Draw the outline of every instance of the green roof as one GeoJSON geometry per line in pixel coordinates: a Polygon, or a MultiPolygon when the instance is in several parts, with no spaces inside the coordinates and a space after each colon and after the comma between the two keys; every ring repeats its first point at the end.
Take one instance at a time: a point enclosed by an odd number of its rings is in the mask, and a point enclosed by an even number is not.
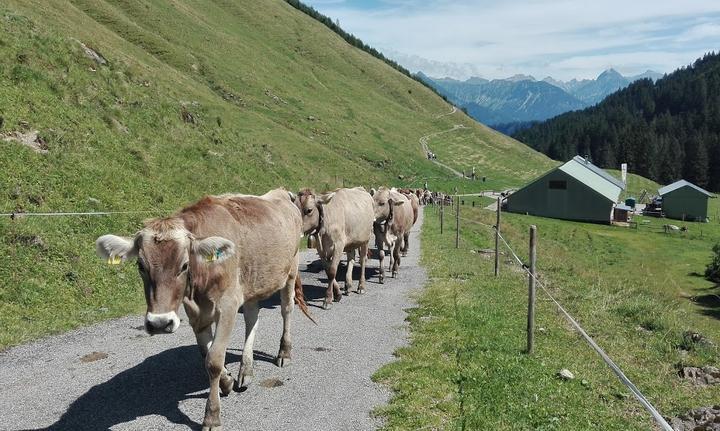
{"type": "Polygon", "coordinates": [[[576,158],[562,165],[558,169],[564,172],[584,184],[612,202],[617,202],[621,192],[622,188],[616,183],[597,173],[595,169],[600,169],[593,165],[594,170],[588,167],[589,162],[579,162],[576,158]]]}
{"type": "Polygon", "coordinates": [[[658,191],[659,195],[662,196],[669,193],[684,187],[689,187],[709,197],[714,197],[713,194],[702,188],[696,185],[685,180],[681,180],[661,188],[658,191]]]}

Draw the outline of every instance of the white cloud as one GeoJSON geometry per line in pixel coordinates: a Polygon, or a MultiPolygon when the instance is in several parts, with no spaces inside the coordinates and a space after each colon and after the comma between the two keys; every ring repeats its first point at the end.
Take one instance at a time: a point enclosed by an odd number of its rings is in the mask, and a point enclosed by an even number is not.
{"type": "Polygon", "coordinates": [[[692,62],[695,55],[720,47],[720,26],[714,23],[720,15],[720,0],[667,1],[635,0],[580,1],[576,0],[490,1],[440,1],[412,2],[401,0],[387,1],[358,6],[357,1],[323,5],[323,0],[309,2],[325,14],[340,20],[342,26],[371,45],[387,51],[394,51],[435,61],[472,65],[486,77],[502,77],[517,73],[529,73],[541,76],[551,75],[559,79],[595,77],[602,70],[600,65],[614,66],[620,70],[656,68],[661,72],[668,72],[677,67],[692,62]],[[644,67],[633,59],[651,59],[644,67]],[[633,63],[621,64],[614,61],[627,61],[633,63]]]}

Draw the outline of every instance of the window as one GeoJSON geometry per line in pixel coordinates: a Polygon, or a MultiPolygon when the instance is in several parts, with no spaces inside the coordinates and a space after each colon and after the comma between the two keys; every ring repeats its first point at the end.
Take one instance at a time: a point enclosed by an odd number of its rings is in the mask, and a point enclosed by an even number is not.
{"type": "Polygon", "coordinates": [[[562,190],[566,190],[567,188],[567,181],[563,180],[553,180],[549,181],[549,189],[562,190]]]}

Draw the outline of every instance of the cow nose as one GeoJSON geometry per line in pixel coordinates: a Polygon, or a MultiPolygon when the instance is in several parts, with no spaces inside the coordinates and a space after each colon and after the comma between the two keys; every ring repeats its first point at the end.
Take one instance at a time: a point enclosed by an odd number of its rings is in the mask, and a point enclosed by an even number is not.
{"type": "Polygon", "coordinates": [[[179,325],[179,319],[175,313],[171,312],[172,313],[164,313],[160,314],[150,313],[146,314],[145,327],[146,331],[150,334],[167,333],[175,332],[179,325]]]}

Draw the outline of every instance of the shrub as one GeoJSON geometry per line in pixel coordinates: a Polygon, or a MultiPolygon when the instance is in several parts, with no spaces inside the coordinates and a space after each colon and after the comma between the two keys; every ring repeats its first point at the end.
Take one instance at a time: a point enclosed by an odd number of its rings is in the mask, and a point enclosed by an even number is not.
{"type": "Polygon", "coordinates": [[[712,261],[710,262],[706,268],[705,275],[707,279],[720,284],[720,243],[713,247],[714,256],[712,261]]]}

